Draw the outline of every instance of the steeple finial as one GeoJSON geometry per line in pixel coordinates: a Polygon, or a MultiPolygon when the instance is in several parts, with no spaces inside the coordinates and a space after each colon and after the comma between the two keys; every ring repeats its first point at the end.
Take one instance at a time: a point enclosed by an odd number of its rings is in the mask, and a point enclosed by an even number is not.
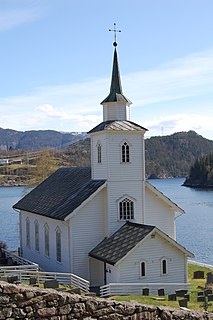
{"type": "Polygon", "coordinates": [[[115,46],[117,46],[116,38],[116,34],[117,32],[121,32],[121,30],[116,30],[116,23],[114,23],[114,29],[110,29],[108,30],[114,32],[114,41],[113,46],[117,47],[115,46]]]}

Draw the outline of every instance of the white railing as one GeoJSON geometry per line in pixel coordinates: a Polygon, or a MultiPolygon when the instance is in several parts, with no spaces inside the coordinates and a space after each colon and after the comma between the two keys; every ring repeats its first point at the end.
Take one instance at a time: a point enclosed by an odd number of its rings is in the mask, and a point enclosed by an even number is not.
{"type": "MultiPolygon", "coordinates": [[[[39,265],[33,262],[23,258],[14,253],[9,251],[5,249],[1,249],[1,250],[5,255],[6,258],[11,260],[12,263],[17,263],[17,265],[16,266],[12,266],[13,269],[32,269],[37,270],[39,269],[39,265]]],[[[11,266],[3,266],[5,267],[0,267],[0,270],[5,268],[6,269],[11,269],[11,266]]]]}
{"type": "Polygon", "coordinates": [[[198,266],[205,267],[210,268],[208,269],[213,269],[213,265],[208,264],[200,262],[199,262],[192,260],[188,259],[188,264],[194,264],[198,266]]]}
{"type": "Polygon", "coordinates": [[[103,297],[111,296],[116,295],[142,295],[143,293],[143,289],[148,288],[150,294],[157,294],[158,290],[163,288],[164,289],[166,294],[173,293],[175,293],[175,290],[186,289],[188,289],[189,285],[190,284],[184,283],[111,283],[107,285],[105,285],[100,287],[100,296],[103,297]]]}
{"type": "Polygon", "coordinates": [[[32,278],[36,278],[36,281],[39,285],[39,283],[43,283],[48,280],[54,279],[58,281],[61,284],[68,285],[80,288],[81,290],[85,292],[89,292],[90,285],[89,281],[86,280],[76,275],[69,273],[44,272],[38,271],[15,269],[11,266],[10,265],[10,269],[3,269],[5,270],[0,269],[0,276],[4,277],[11,276],[18,276],[19,281],[22,282],[26,282],[30,280],[32,278]]]}

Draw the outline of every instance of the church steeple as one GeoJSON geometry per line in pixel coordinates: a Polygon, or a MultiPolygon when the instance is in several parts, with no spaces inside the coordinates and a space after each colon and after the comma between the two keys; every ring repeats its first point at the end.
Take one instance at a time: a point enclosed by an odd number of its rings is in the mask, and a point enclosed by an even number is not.
{"type": "Polygon", "coordinates": [[[103,121],[114,120],[129,120],[129,107],[132,103],[123,93],[122,89],[120,73],[119,69],[118,60],[117,50],[116,49],[117,43],[116,40],[113,44],[115,48],[114,51],[113,64],[111,82],[110,91],[109,95],[100,103],[103,105],[103,121]]]}
{"type": "Polygon", "coordinates": [[[123,95],[122,89],[121,80],[118,62],[117,52],[116,48],[117,44],[115,41],[113,44],[115,47],[114,52],[113,65],[111,81],[110,92],[108,96],[100,103],[102,104],[108,102],[124,102],[130,104],[131,104],[131,101],[123,95]]]}

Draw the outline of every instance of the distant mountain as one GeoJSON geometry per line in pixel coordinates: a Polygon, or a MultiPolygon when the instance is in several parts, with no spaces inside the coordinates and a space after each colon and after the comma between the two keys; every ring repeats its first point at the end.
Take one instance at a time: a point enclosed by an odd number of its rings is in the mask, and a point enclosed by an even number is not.
{"type": "Polygon", "coordinates": [[[86,133],[77,133],[73,132],[69,133],[60,132],[52,130],[40,130],[36,131],[36,130],[27,131],[21,132],[23,131],[17,131],[9,129],[4,129],[0,128],[0,150],[37,150],[48,147],[55,148],[63,148],[67,146],[76,141],[86,138],[86,133]]]}

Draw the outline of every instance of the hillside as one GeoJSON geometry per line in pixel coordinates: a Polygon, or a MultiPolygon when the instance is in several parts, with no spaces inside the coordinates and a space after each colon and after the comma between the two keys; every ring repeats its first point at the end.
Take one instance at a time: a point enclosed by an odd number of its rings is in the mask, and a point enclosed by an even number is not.
{"type": "Polygon", "coordinates": [[[191,166],[189,174],[185,181],[183,185],[186,186],[198,188],[213,188],[213,153],[211,153],[207,155],[196,160],[194,164],[191,166]]]}
{"type": "MultiPolygon", "coordinates": [[[[58,167],[65,166],[90,166],[90,138],[85,138],[86,134],[71,134],[65,138],[60,132],[48,131],[42,131],[36,132],[31,131],[26,134],[27,138],[22,139],[21,149],[15,150],[11,148],[7,151],[0,151],[0,185],[33,184],[37,183],[46,178],[51,172],[55,171],[58,167]],[[40,151],[28,151],[33,149],[39,146],[40,151]],[[49,147],[49,151],[42,147],[47,145],[49,147]],[[84,139],[77,141],[75,139],[80,139],[82,136],[84,139]],[[32,142],[29,136],[32,134],[32,142]],[[69,139],[73,139],[70,143],[69,139]],[[60,146],[67,146],[63,148],[60,146]],[[52,135],[54,138],[51,140],[52,135]]],[[[166,136],[151,137],[145,140],[146,162],[146,178],[153,178],[178,177],[188,176],[191,168],[195,161],[212,152],[213,152],[213,141],[204,138],[193,131],[181,132],[166,136]]],[[[10,134],[14,137],[14,132],[7,131],[9,142],[10,134]]],[[[16,143],[16,149],[21,144],[16,143]]],[[[4,141],[3,145],[7,145],[4,141]]]]}
{"type": "Polygon", "coordinates": [[[213,141],[205,138],[193,131],[189,131],[187,132],[183,132],[175,133],[171,135],[165,136],[152,137],[146,140],[145,144],[146,154],[146,174],[149,178],[151,176],[164,177],[173,177],[188,176],[190,169],[191,165],[195,162],[195,160],[213,151],[213,141]]]}
{"type": "MultiPolygon", "coordinates": [[[[213,151],[213,141],[204,138],[193,131],[181,132],[166,136],[162,136],[152,137],[145,140],[146,160],[146,177],[157,177],[161,178],[168,177],[177,177],[188,176],[190,168],[197,158],[199,158],[213,151]]],[[[69,163],[76,166],[80,160],[86,165],[90,165],[90,140],[87,139],[82,142],[77,142],[61,152],[69,163]]]]}
{"type": "Polygon", "coordinates": [[[27,131],[21,132],[23,131],[17,131],[9,129],[4,129],[0,128],[0,151],[17,150],[38,150],[42,148],[48,148],[46,147],[55,148],[62,148],[67,146],[71,143],[78,140],[83,139],[87,135],[84,133],[75,133],[73,132],[69,133],[59,132],[52,130],[35,130],[27,131]]]}

